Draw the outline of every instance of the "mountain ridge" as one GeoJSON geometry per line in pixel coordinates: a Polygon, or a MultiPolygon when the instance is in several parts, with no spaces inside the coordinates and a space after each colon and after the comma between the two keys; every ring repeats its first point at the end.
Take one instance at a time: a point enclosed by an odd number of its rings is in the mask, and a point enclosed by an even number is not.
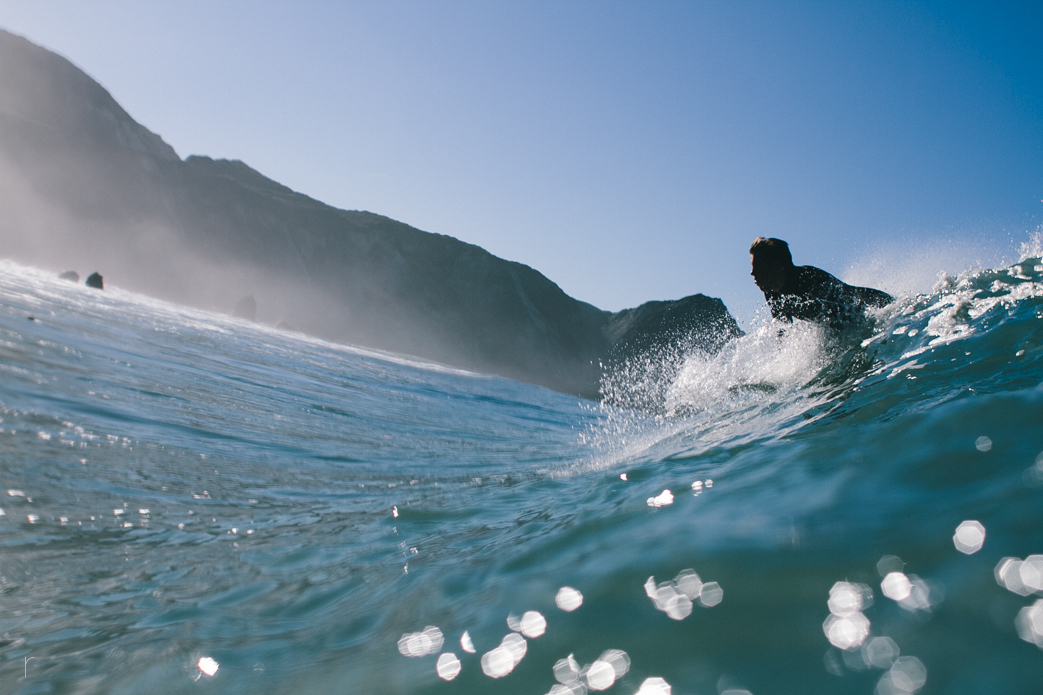
{"type": "Polygon", "coordinates": [[[328,339],[409,354],[473,371],[493,373],[586,397],[597,397],[604,364],[631,356],[655,342],[691,339],[710,352],[741,331],[720,300],[697,294],[671,304],[675,311],[655,313],[656,321],[634,321],[635,314],[608,312],[568,296],[558,285],[529,266],[497,257],[480,247],[446,235],[428,233],[374,212],[339,209],[284,186],[239,161],[192,155],[182,160],[161,137],[134,121],[105,89],[65,58],[0,29],[0,202],[10,213],[0,224],[0,233],[11,258],[61,270],[71,267],[102,270],[107,282],[182,303],[230,313],[246,297],[254,298],[258,320],[287,326],[328,339]]]}

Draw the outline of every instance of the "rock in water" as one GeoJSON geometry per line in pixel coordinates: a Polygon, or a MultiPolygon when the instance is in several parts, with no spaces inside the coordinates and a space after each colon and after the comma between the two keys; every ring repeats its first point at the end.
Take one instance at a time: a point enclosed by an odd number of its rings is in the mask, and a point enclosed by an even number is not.
{"type": "Polygon", "coordinates": [[[103,277],[99,273],[95,272],[86,278],[86,285],[93,288],[100,289],[104,289],[103,284],[103,277]]]}
{"type": "Polygon", "coordinates": [[[70,281],[78,284],[79,279],[79,275],[75,270],[70,270],[64,272],[59,275],[59,279],[70,281]]]}

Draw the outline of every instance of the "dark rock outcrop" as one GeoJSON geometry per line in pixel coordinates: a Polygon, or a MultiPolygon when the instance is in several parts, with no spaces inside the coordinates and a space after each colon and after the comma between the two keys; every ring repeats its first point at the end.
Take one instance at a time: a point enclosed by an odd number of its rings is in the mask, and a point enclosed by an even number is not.
{"type": "Polygon", "coordinates": [[[97,289],[104,289],[103,278],[99,273],[95,272],[88,276],[85,282],[86,286],[97,289]]]}
{"type": "Polygon", "coordinates": [[[59,275],[59,279],[66,280],[75,283],[79,283],[79,275],[75,270],[71,270],[63,272],[59,275]]]}
{"type": "Polygon", "coordinates": [[[103,264],[124,288],[207,309],[227,312],[229,296],[255,297],[255,318],[329,339],[399,352],[484,373],[493,373],[579,395],[597,398],[603,365],[660,340],[698,333],[709,350],[718,345],[717,326],[735,326],[721,302],[698,296],[612,314],[572,298],[539,272],[448,236],[430,234],[371,212],[338,210],[270,180],[241,162],[191,156],[183,160],[159,137],[134,121],[106,90],[65,59],[12,34],[0,31],[0,206],[6,213],[0,220],[7,256],[38,265],[103,264]]]}
{"type": "Polygon", "coordinates": [[[655,301],[612,314],[604,328],[610,347],[607,361],[613,363],[625,362],[667,348],[698,349],[707,353],[716,353],[728,341],[743,334],[735,320],[728,312],[721,300],[698,294],[674,301],[655,301]]]}

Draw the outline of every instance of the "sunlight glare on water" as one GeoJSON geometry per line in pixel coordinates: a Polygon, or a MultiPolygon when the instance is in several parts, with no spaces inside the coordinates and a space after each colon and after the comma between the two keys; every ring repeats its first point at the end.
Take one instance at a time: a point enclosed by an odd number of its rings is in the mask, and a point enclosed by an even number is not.
{"type": "Polygon", "coordinates": [[[1023,596],[1027,596],[1033,593],[1043,593],[1043,555],[1029,555],[1025,560],[1011,557],[1002,558],[995,568],[995,575],[997,583],[1014,593],[1023,596]]]}
{"type": "Polygon", "coordinates": [[[531,639],[540,637],[545,633],[547,625],[546,619],[538,611],[527,611],[522,617],[520,622],[519,631],[526,637],[531,639]]]}
{"type": "Polygon", "coordinates": [[[653,602],[657,610],[664,612],[674,620],[682,620],[690,615],[695,601],[706,607],[717,606],[723,598],[723,591],[717,582],[709,582],[703,583],[698,574],[691,569],[684,569],[673,580],[656,584],[654,577],[649,577],[644,584],[645,593],[653,602]]]}
{"type": "Polygon", "coordinates": [[[406,633],[398,640],[398,649],[401,654],[410,657],[421,657],[436,653],[441,650],[444,643],[443,633],[437,627],[428,626],[423,631],[414,633],[406,633]]]}
{"type": "Polygon", "coordinates": [[[449,681],[453,680],[461,671],[461,663],[454,653],[447,652],[440,655],[436,665],[436,669],[438,676],[444,680],[449,681]]]}
{"type": "Polygon", "coordinates": [[[596,660],[587,668],[586,676],[587,684],[591,690],[600,691],[605,690],[614,684],[616,679],[616,675],[612,665],[604,661],[596,660]]]}
{"type": "Polygon", "coordinates": [[[923,687],[927,679],[927,671],[922,662],[915,657],[899,657],[891,667],[881,678],[875,691],[875,695],[908,695],[916,692],[923,687]]]}
{"type": "Polygon", "coordinates": [[[580,666],[571,653],[567,658],[558,660],[553,667],[553,672],[556,680],[562,684],[567,684],[575,682],[579,680],[581,674],[581,670],[580,666]]]}
{"type": "Polygon", "coordinates": [[[1038,648],[1043,649],[1043,599],[1038,599],[1030,606],[1022,608],[1015,619],[1015,624],[1020,638],[1028,642],[1034,643],[1038,648]]]}
{"type": "Polygon", "coordinates": [[[672,689],[665,679],[658,677],[649,677],[643,681],[635,695],[672,695],[672,689]]]}
{"type": "Polygon", "coordinates": [[[504,636],[499,646],[483,655],[481,662],[483,673],[492,678],[500,678],[510,674],[527,653],[527,641],[520,635],[513,632],[504,636]]]}
{"type": "Polygon", "coordinates": [[[581,592],[571,587],[565,586],[559,590],[555,598],[555,602],[559,609],[568,612],[574,611],[582,605],[583,601],[583,596],[581,592]]]}
{"type": "Polygon", "coordinates": [[[961,523],[957,528],[953,538],[956,549],[960,552],[968,555],[976,553],[983,547],[985,538],[985,528],[980,522],[973,520],[968,520],[961,523]]]}
{"type": "Polygon", "coordinates": [[[900,572],[890,572],[884,578],[881,584],[881,591],[887,597],[895,601],[901,601],[905,600],[911,595],[913,588],[912,583],[904,573],[900,572]]]}
{"type": "Polygon", "coordinates": [[[891,667],[900,655],[900,650],[897,644],[892,638],[885,636],[877,636],[866,642],[863,648],[863,655],[867,664],[878,669],[887,669],[891,667]]]}

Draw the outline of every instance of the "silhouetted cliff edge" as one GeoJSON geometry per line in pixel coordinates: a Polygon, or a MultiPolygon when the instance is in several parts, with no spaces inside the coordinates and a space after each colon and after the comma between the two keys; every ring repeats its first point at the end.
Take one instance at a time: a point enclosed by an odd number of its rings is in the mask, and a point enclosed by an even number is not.
{"type": "Polygon", "coordinates": [[[241,162],[191,156],[183,161],[161,138],[134,121],[105,89],[65,59],[12,34],[0,31],[0,233],[4,256],[45,267],[101,270],[108,283],[186,304],[230,313],[249,297],[258,321],[283,325],[324,338],[408,354],[480,372],[493,373],[579,395],[596,398],[602,365],[661,341],[694,338],[710,351],[740,331],[720,300],[697,295],[674,302],[655,302],[614,314],[573,299],[539,272],[448,236],[427,233],[374,213],[339,210],[277,184],[241,162]]]}

